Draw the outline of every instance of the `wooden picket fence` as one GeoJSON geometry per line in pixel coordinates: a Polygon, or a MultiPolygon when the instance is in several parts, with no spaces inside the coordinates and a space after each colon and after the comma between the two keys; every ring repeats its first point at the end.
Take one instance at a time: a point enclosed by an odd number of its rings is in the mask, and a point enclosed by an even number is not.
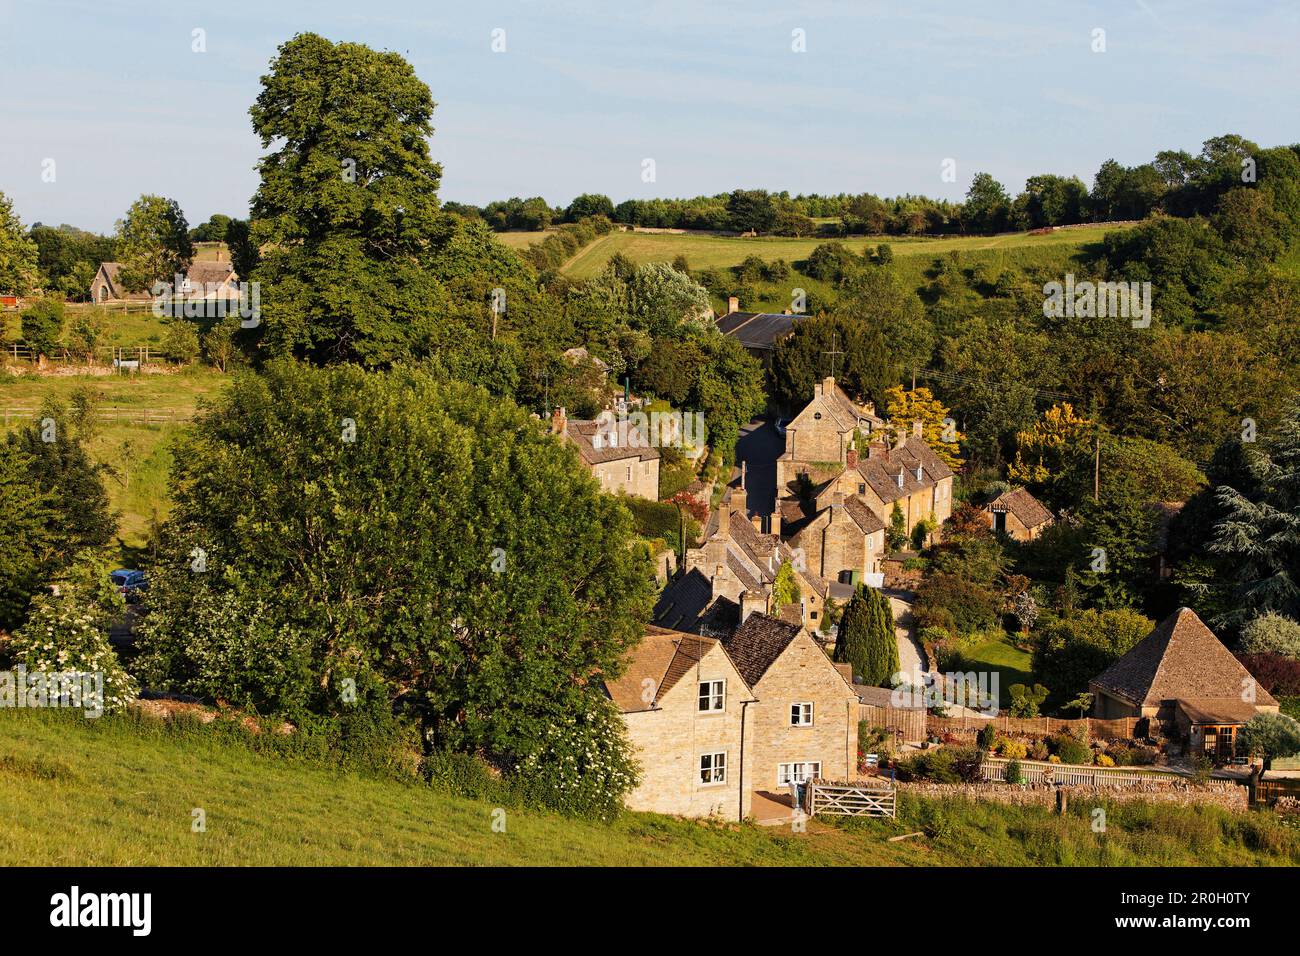
{"type": "Polygon", "coordinates": [[[882,817],[894,818],[896,814],[896,791],[891,782],[888,786],[861,781],[854,783],[837,783],[814,780],[808,783],[805,799],[808,816],[831,815],[882,817]]]}

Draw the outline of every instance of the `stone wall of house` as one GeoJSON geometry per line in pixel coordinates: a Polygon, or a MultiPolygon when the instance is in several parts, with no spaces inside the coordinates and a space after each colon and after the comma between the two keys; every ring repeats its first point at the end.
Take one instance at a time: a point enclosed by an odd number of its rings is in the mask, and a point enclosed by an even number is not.
{"type": "Polygon", "coordinates": [[[1165,784],[1132,784],[1119,787],[1093,786],[1075,786],[1011,785],[999,783],[949,784],[917,781],[897,784],[898,791],[923,797],[943,799],[964,798],[1020,806],[1055,807],[1057,789],[1067,792],[1070,803],[1107,802],[1117,803],[1136,802],[1167,803],[1181,806],[1202,805],[1218,806],[1232,812],[1245,812],[1248,808],[1248,791],[1246,787],[1227,781],[1212,781],[1203,785],[1175,783],[1165,784]]]}
{"type": "Polygon", "coordinates": [[[643,461],[636,458],[630,458],[600,463],[592,466],[592,471],[604,490],[611,493],[623,492],[630,495],[646,498],[653,501],[658,500],[659,478],[659,459],[651,459],[643,461]]]}
{"type": "MultiPolygon", "coordinates": [[[[752,726],[755,704],[744,707],[742,702],[751,696],[719,647],[709,652],[701,663],[698,674],[687,675],[663,697],[658,710],[624,714],[630,742],[641,769],[641,781],[625,802],[630,809],[691,817],[715,817],[736,821],[749,813],[752,785],[747,778],[742,792],[742,712],[749,711],[745,718],[752,726]],[[725,711],[717,713],[698,712],[698,681],[726,679],[725,711]],[[701,784],[700,779],[700,755],[723,751],[727,756],[727,778],[724,784],[701,784]]],[[[744,760],[746,779],[751,771],[744,760]]]]}
{"type": "Polygon", "coordinates": [[[846,779],[855,760],[858,700],[819,645],[805,632],[794,640],[763,677],[754,693],[760,702],[750,708],[754,711],[752,769],[747,773],[752,789],[771,792],[783,790],[778,781],[778,765],[782,763],[816,761],[821,763],[821,775],[827,779],[846,779]],[[791,726],[791,704],[811,701],[814,705],[813,726],[791,726]]]}

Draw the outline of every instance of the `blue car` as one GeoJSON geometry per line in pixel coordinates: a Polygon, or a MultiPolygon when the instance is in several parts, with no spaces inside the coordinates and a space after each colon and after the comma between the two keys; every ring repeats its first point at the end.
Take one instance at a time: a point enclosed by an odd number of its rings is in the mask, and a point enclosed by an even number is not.
{"type": "Polygon", "coordinates": [[[127,569],[118,569],[110,572],[110,579],[128,603],[135,603],[141,599],[143,591],[147,590],[148,586],[144,572],[127,569]]]}

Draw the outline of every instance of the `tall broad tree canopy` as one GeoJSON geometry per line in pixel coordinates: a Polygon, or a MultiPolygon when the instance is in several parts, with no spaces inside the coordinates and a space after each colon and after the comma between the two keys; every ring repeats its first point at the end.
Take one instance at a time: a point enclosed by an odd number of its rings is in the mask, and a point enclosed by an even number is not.
{"type": "Polygon", "coordinates": [[[24,295],[31,291],[37,281],[38,247],[28,236],[12,207],[12,202],[0,192],[0,293],[24,295]]]}
{"type": "Polygon", "coordinates": [[[128,291],[146,291],[156,282],[174,283],[175,274],[185,275],[195,253],[185,216],[177,201],[146,193],[133,203],[122,220],[118,221],[115,239],[118,259],[122,266],[119,279],[128,291]]]}
{"type": "Polygon", "coordinates": [[[396,705],[420,718],[430,743],[521,758],[541,746],[552,723],[601,706],[600,674],[616,674],[649,615],[652,574],[647,554],[634,546],[630,514],[580,467],[574,451],[511,402],[491,400],[484,390],[403,366],[387,372],[366,372],[354,365],[322,369],[282,360],[236,379],[217,407],[199,419],[176,450],[173,506],[158,567],[151,573],[150,614],[143,628],[142,668],[148,681],[277,713],[342,714],[356,704],[386,713],[396,705]]]}
{"type": "Polygon", "coordinates": [[[442,168],[429,157],[434,105],[429,89],[403,57],[354,43],[336,43],[307,32],[282,44],[250,112],[254,130],[269,151],[259,163],[261,182],[252,202],[252,240],[266,252],[254,278],[261,282],[265,345],[273,354],[291,354],[319,361],[354,360],[377,366],[427,349],[443,293],[424,262],[450,225],[440,211],[437,195],[442,168]]]}

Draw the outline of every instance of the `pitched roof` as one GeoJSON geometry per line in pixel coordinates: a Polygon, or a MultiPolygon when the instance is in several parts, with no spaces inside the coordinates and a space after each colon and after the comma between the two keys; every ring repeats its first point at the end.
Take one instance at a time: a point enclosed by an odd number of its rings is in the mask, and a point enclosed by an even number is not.
{"type": "Polygon", "coordinates": [[[712,648],[719,646],[719,642],[715,639],[649,625],[643,638],[629,654],[625,671],[618,679],[605,682],[605,691],[623,713],[651,710],[712,648]]]}
{"type": "Polygon", "coordinates": [[[865,535],[886,529],[885,525],[875,513],[871,511],[861,499],[856,496],[851,496],[845,502],[845,511],[854,521],[865,535]]]}
{"type": "Polygon", "coordinates": [[[604,432],[601,437],[601,447],[596,447],[595,440],[602,423],[595,420],[582,420],[568,419],[566,426],[566,436],[575,444],[582,459],[589,465],[635,458],[643,461],[660,458],[660,454],[657,448],[652,447],[642,436],[640,430],[630,423],[624,428],[621,421],[608,431],[614,432],[619,440],[619,445],[611,447],[604,432]]]}
{"type": "Polygon", "coordinates": [[[888,503],[933,486],[940,480],[952,476],[953,472],[922,439],[910,436],[903,445],[890,449],[881,442],[871,445],[868,455],[858,460],[856,469],[866,483],[882,501],[888,503]],[[921,477],[917,478],[918,465],[921,477]],[[899,480],[900,472],[902,476],[901,487],[899,480]]]}
{"type": "Polygon", "coordinates": [[[707,576],[696,567],[668,584],[661,593],[652,613],[652,621],[658,626],[684,631],[694,631],[700,616],[709,605],[712,598],[712,584],[707,576]]]}
{"type": "Polygon", "coordinates": [[[775,347],[776,342],[792,331],[795,321],[803,317],[789,314],[736,312],[728,314],[718,319],[717,326],[719,331],[736,339],[744,348],[769,350],[775,347]]]}
{"type": "MultiPolygon", "coordinates": [[[[1250,674],[1190,608],[1182,607],[1159,623],[1152,632],[1093,680],[1092,685],[1135,706],[1158,706],[1162,701],[1182,699],[1241,700],[1243,690],[1251,679],[1250,674]]],[[[1263,688],[1255,685],[1255,705],[1274,706],[1276,702],[1263,688]]]]}
{"type": "Polygon", "coordinates": [[[994,512],[1003,511],[1010,512],[1027,528],[1033,528],[1053,520],[1052,513],[1024,488],[1017,488],[1001,494],[988,505],[989,510],[994,512]]]}
{"type": "Polygon", "coordinates": [[[1256,704],[1243,701],[1238,698],[1207,698],[1179,699],[1178,706],[1187,716],[1192,724],[1226,724],[1247,723],[1256,713],[1256,704]]]}
{"type": "Polygon", "coordinates": [[[699,617],[694,631],[702,636],[726,639],[740,626],[741,607],[738,603],[724,596],[718,596],[699,617]]]}
{"type": "Polygon", "coordinates": [[[803,629],[799,623],[783,621],[757,611],[750,615],[731,636],[724,641],[724,646],[742,677],[751,688],[756,686],[771,666],[803,629]]]}
{"type": "MultiPolygon", "coordinates": [[[[195,292],[204,292],[204,286],[210,283],[218,285],[227,281],[237,281],[238,277],[230,261],[195,260],[190,264],[185,277],[193,284],[195,292]]],[[[122,266],[120,262],[101,262],[101,268],[109,285],[112,298],[122,300],[148,300],[151,296],[150,291],[128,292],[122,287],[119,277],[122,266]]],[[[167,283],[173,283],[174,279],[168,278],[167,283]]]]}

